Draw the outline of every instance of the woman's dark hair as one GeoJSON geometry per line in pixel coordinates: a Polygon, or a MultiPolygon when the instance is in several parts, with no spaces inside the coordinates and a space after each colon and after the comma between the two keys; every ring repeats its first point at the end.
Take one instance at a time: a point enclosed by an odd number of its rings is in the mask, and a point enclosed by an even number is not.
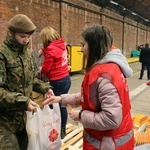
{"type": "Polygon", "coordinates": [[[110,32],[106,27],[99,25],[93,25],[89,27],[84,30],[83,31],[81,34],[82,37],[87,41],[88,45],[88,49],[89,53],[86,66],[86,71],[88,71],[93,65],[95,63],[104,57],[108,51],[110,51],[113,41],[113,39],[110,32]]]}

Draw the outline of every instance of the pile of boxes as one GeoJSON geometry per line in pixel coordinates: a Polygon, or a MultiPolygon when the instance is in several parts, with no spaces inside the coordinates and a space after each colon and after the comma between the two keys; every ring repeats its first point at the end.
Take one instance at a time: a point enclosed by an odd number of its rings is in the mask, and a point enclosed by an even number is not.
{"type": "Polygon", "coordinates": [[[142,114],[137,114],[133,116],[134,130],[135,146],[135,147],[141,145],[146,144],[150,144],[150,117],[142,114]]]}

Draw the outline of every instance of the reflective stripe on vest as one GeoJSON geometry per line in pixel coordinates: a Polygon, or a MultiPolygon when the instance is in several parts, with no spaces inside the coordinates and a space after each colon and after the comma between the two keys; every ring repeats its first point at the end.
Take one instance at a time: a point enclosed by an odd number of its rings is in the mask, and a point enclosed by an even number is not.
{"type": "Polygon", "coordinates": [[[115,139],[116,144],[118,147],[125,144],[127,142],[132,138],[133,134],[133,129],[131,129],[128,133],[123,136],[119,137],[121,138],[115,139]]]}
{"type": "MultiPolygon", "coordinates": [[[[118,147],[123,145],[131,139],[133,135],[133,129],[131,129],[128,133],[116,139],[115,140],[117,148],[118,147]]],[[[84,130],[84,136],[86,140],[90,143],[92,144],[90,145],[92,145],[98,149],[100,148],[100,141],[92,137],[90,137],[88,133],[84,130]]]]}

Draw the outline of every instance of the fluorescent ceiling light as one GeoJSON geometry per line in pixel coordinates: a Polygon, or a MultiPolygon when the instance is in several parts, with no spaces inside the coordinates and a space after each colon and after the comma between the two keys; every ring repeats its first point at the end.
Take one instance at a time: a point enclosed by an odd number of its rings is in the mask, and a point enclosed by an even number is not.
{"type": "Polygon", "coordinates": [[[118,5],[118,3],[113,1],[110,1],[111,4],[118,5]]]}
{"type": "Polygon", "coordinates": [[[132,12],[133,15],[138,15],[136,13],[132,12]]]}

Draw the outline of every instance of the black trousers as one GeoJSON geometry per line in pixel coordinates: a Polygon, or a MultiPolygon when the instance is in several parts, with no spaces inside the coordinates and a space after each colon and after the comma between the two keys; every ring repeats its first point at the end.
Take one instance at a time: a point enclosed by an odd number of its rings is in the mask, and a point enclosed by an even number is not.
{"type": "Polygon", "coordinates": [[[142,80],[142,76],[143,78],[145,67],[147,70],[147,79],[150,79],[150,63],[146,63],[142,62],[141,64],[141,68],[140,77],[142,80]]]}

